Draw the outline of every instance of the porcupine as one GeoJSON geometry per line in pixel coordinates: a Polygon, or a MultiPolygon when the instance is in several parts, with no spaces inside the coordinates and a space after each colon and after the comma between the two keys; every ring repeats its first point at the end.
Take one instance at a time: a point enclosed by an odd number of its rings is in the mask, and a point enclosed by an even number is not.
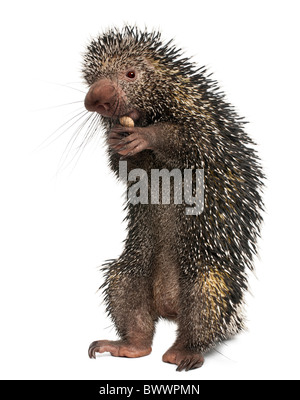
{"type": "Polygon", "coordinates": [[[257,252],[257,238],[260,234],[263,207],[262,192],[264,175],[254,142],[244,131],[245,122],[225,99],[216,82],[208,76],[205,67],[199,68],[170,42],[163,43],[160,31],[142,31],[135,27],[126,26],[120,30],[114,27],[90,42],[84,55],[83,76],[89,87],[85,100],[86,110],[99,113],[107,135],[107,149],[111,168],[118,175],[120,159],[126,160],[128,171],[139,168],[149,172],[154,169],[204,169],[204,211],[199,215],[186,215],[185,204],[126,204],[127,234],[123,251],[119,258],[104,265],[105,281],[102,286],[108,313],[113,321],[120,339],[116,341],[101,340],[93,342],[89,348],[89,357],[95,358],[96,353],[109,352],[114,356],[139,357],[150,354],[156,323],[160,317],[175,321],[177,325],[176,341],[163,356],[163,361],[177,365],[177,370],[189,370],[202,366],[204,359],[203,354],[228,337],[239,332],[244,326],[242,310],[244,294],[247,289],[247,269],[253,270],[253,257],[257,252]],[[120,117],[131,117],[135,126],[120,126],[120,117]]]}

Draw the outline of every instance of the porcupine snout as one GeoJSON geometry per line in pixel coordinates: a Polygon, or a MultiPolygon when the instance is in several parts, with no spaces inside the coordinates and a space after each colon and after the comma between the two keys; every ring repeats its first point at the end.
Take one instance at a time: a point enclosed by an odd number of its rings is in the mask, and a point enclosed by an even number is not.
{"type": "Polygon", "coordinates": [[[101,79],[93,84],[90,88],[85,98],[85,106],[87,110],[93,112],[97,112],[103,116],[107,117],[111,117],[119,111],[117,109],[119,104],[118,99],[121,96],[117,89],[110,80],[106,79],[101,79]]]}

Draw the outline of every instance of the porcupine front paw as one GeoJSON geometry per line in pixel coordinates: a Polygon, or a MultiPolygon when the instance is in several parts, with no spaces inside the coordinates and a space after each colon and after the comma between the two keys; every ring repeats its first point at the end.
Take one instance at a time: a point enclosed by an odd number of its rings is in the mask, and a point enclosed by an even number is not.
{"type": "Polygon", "coordinates": [[[135,127],[129,126],[115,125],[111,130],[108,136],[108,143],[111,148],[116,152],[122,156],[127,157],[135,155],[140,152],[144,150],[150,149],[154,149],[156,145],[156,137],[157,133],[154,125],[146,127],[135,127]]]}
{"type": "Polygon", "coordinates": [[[151,346],[139,346],[132,344],[126,342],[121,340],[117,341],[100,340],[98,341],[93,341],[89,347],[88,353],[90,358],[96,358],[96,353],[110,352],[111,355],[117,357],[124,357],[133,358],[142,357],[150,354],[152,350],[151,346]]]}
{"type": "Polygon", "coordinates": [[[199,368],[204,364],[204,358],[201,352],[195,352],[182,348],[171,347],[163,356],[163,362],[174,364],[178,366],[176,370],[179,371],[184,371],[182,370],[188,371],[194,369],[199,368]]]}

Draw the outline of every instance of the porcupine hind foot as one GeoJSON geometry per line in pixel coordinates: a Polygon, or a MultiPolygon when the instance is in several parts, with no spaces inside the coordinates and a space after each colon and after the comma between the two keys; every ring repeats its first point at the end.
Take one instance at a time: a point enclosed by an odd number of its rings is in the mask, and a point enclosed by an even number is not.
{"type": "Polygon", "coordinates": [[[167,363],[174,364],[178,366],[176,370],[179,371],[183,371],[183,370],[187,371],[198,368],[202,367],[204,363],[204,358],[202,353],[189,350],[172,346],[163,356],[162,360],[167,363]]]}
{"type": "Polygon", "coordinates": [[[100,353],[109,352],[113,356],[117,357],[121,357],[136,358],[146,356],[150,354],[152,350],[151,346],[144,345],[139,345],[131,344],[127,342],[122,340],[114,341],[102,340],[92,342],[89,348],[88,353],[90,358],[96,358],[96,353],[100,353]]]}
{"type": "Polygon", "coordinates": [[[152,350],[152,343],[155,326],[154,315],[151,308],[151,300],[152,292],[147,278],[138,276],[134,274],[122,274],[122,270],[127,266],[126,262],[117,260],[108,265],[105,284],[105,298],[108,311],[114,323],[120,339],[115,341],[103,340],[92,342],[89,348],[88,354],[90,358],[96,358],[96,353],[100,353],[109,352],[112,356],[134,358],[142,357],[150,354],[152,350]]]}

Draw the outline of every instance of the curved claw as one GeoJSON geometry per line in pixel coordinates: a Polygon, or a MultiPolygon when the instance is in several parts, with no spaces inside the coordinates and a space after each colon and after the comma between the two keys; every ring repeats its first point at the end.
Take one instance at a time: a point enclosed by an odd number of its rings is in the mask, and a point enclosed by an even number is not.
{"type": "Polygon", "coordinates": [[[88,354],[91,359],[96,359],[96,352],[100,352],[97,349],[98,347],[100,351],[100,348],[98,344],[98,341],[95,341],[91,343],[88,350],[88,354]]]}
{"type": "Polygon", "coordinates": [[[100,341],[95,341],[91,343],[89,347],[88,354],[90,358],[96,359],[96,353],[111,352],[115,351],[118,347],[116,344],[117,344],[117,342],[113,343],[113,342],[106,340],[98,340],[100,341]]]}
{"type": "Polygon", "coordinates": [[[202,366],[204,362],[201,358],[195,357],[196,358],[189,359],[189,358],[184,360],[181,362],[176,370],[180,372],[184,370],[187,371],[198,368],[202,367],[202,366]]]}
{"type": "Polygon", "coordinates": [[[176,370],[177,371],[181,372],[181,371],[185,370],[189,370],[187,368],[189,364],[192,361],[188,358],[183,360],[182,360],[180,364],[178,366],[176,370]]]}
{"type": "Polygon", "coordinates": [[[202,367],[204,363],[204,359],[203,355],[199,352],[195,352],[182,348],[171,347],[163,356],[163,361],[169,363],[178,365],[176,371],[182,372],[183,370],[187,371],[198,368],[202,367]]]}

